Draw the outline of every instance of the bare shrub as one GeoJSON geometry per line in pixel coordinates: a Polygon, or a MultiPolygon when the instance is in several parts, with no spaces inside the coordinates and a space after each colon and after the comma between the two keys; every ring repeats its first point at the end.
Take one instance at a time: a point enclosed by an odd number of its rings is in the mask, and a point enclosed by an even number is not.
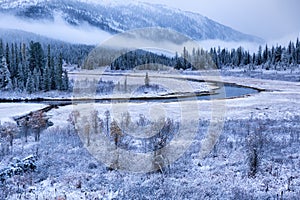
{"type": "Polygon", "coordinates": [[[130,113],[128,111],[121,114],[121,127],[124,131],[128,131],[128,128],[129,130],[131,124],[132,124],[130,113]]]}
{"type": "Polygon", "coordinates": [[[118,169],[119,167],[119,155],[117,150],[118,148],[118,144],[120,139],[123,135],[122,131],[118,124],[116,120],[114,120],[111,122],[110,129],[110,133],[113,138],[115,146],[116,152],[115,159],[111,167],[113,169],[118,169]]]}
{"type": "Polygon", "coordinates": [[[41,111],[33,113],[29,121],[29,124],[32,129],[34,133],[35,141],[39,141],[40,139],[40,134],[43,128],[45,128],[47,125],[48,118],[46,116],[44,112],[41,111]]]}
{"type": "Polygon", "coordinates": [[[3,156],[7,155],[10,151],[11,150],[12,152],[13,145],[13,141],[15,137],[19,131],[18,126],[17,128],[16,124],[10,122],[6,122],[2,125],[0,125],[1,138],[0,139],[1,147],[0,145],[1,150],[1,154],[0,155],[3,156]]]}

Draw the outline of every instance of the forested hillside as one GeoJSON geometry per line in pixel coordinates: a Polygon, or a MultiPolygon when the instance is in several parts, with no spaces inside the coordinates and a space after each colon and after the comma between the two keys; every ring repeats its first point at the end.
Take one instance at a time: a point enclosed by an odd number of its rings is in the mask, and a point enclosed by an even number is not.
{"type": "Polygon", "coordinates": [[[16,90],[21,92],[25,91],[29,93],[32,93],[40,91],[61,90],[65,91],[69,89],[69,83],[68,72],[62,68],[64,63],[74,64],[79,67],[87,55],[91,47],[83,45],[69,45],[73,48],[67,48],[74,51],[65,51],[63,46],[41,44],[40,42],[20,43],[4,43],[2,39],[0,39],[0,56],[1,60],[0,71],[0,89],[5,90],[16,90]]]}

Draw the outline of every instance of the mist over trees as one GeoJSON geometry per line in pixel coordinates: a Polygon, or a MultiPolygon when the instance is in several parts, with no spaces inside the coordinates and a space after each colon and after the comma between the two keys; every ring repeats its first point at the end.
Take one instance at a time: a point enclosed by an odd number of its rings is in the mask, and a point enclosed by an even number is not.
{"type": "Polygon", "coordinates": [[[248,69],[254,69],[254,66],[262,66],[263,69],[268,70],[274,69],[275,70],[281,70],[294,69],[292,68],[300,63],[300,42],[298,38],[295,42],[290,41],[287,47],[279,45],[270,47],[267,45],[263,47],[260,45],[256,53],[251,53],[241,47],[229,50],[225,48],[212,48],[208,51],[199,48],[195,48],[190,50],[184,47],[183,52],[179,54],[177,52],[174,57],[169,57],[148,52],[142,50],[138,50],[127,53],[114,60],[111,65],[111,70],[129,70],[141,65],[156,64],[173,67],[178,70],[180,69],[187,70],[185,69],[198,70],[215,68],[219,69],[223,69],[248,66],[248,69]]]}
{"type": "MultiPolygon", "coordinates": [[[[184,48],[182,53],[177,53],[172,58],[164,55],[145,51],[140,49],[123,54],[119,57],[113,60],[110,65],[112,70],[126,70],[139,69],[162,70],[166,67],[171,67],[178,70],[228,69],[237,68],[253,70],[260,66],[260,69],[271,70],[290,70],[292,73],[300,62],[300,42],[298,38],[295,42],[290,41],[286,47],[279,45],[270,47],[266,44],[263,48],[261,45],[255,53],[251,53],[241,47],[229,50],[224,48],[212,48],[208,51],[199,48],[190,49],[184,48]]],[[[63,69],[63,64],[68,63],[83,67],[84,68],[87,56],[92,47],[84,45],[66,45],[70,49],[65,52],[66,47],[42,43],[38,42],[22,43],[5,43],[0,38],[0,90],[14,90],[22,92],[34,93],[35,92],[56,90],[65,91],[69,90],[69,81],[68,72],[63,69]]]]}
{"type": "Polygon", "coordinates": [[[279,45],[270,47],[266,44],[264,47],[260,46],[259,47],[257,52],[252,54],[248,51],[245,50],[241,47],[234,49],[230,51],[223,49],[218,48],[217,51],[214,47],[210,50],[210,54],[214,62],[218,68],[223,68],[227,66],[237,66],[241,67],[249,65],[254,66],[262,65],[264,69],[268,70],[272,69],[277,70],[286,70],[292,67],[292,66],[300,64],[300,43],[298,37],[295,43],[290,41],[287,47],[279,45]]]}

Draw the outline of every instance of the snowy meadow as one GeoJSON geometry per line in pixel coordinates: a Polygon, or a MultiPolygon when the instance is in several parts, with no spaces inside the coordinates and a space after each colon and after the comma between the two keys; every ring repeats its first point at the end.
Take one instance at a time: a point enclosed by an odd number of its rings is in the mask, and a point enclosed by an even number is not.
{"type": "Polygon", "coordinates": [[[287,48],[279,46],[261,48],[252,55],[241,47],[235,50],[213,48],[209,51],[194,47],[194,42],[167,29],[149,28],[124,33],[112,38],[89,52],[87,46],[76,46],[80,50],[73,53],[61,51],[57,46],[43,45],[37,41],[23,44],[0,45],[0,52],[3,56],[0,68],[1,103],[0,108],[0,160],[0,199],[266,199],[298,199],[300,194],[299,120],[300,100],[299,66],[300,62],[300,42],[290,43],[287,48]],[[139,46],[156,46],[156,50],[169,47],[172,56],[147,51],[139,46]],[[178,43],[171,44],[165,37],[169,35],[178,43]],[[155,40],[161,34],[168,43],[155,40]]]}
{"type": "MultiPolygon", "coordinates": [[[[121,76],[114,76],[115,73],[102,75],[101,83],[107,86],[106,90],[94,90],[96,99],[107,98],[116,99],[112,101],[105,100],[98,102],[83,95],[82,103],[78,95],[75,101],[49,109],[42,118],[51,121],[51,126],[40,127],[40,137],[36,139],[37,130],[28,120],[28,137],[25,141],[24,129],[15,132],[13,139],[9,139],[13,128],[19,129],[12,117],[31,116],[36,122],[43,123],[33,112],[47,107],[47,105],[27,103],[19,104],[11,103],[23,109],[18,112],[2,113],[1,122],[2,133],[1,142],[1,199],[179,199],[298,199],[300,189],[299,124],[299,103],[300,96],[299,83],[232,76],[221,77],[223,82],[259,89],[261,92],[230,98],[219,98],[207,100],[177,98],[171,101],[147,101],[146,97],[157,96],[167,98],[179,92],[172,89],[167,89],[168,79],[172,84],[185,85],[192,90],[203,91],[213,91],[218,86],[212,83],[219,77],[191,75],[187,73],[183,75],[152,72],[148,74],[149,84],[160,86],[142,88],[147,83],[144,72],[128,72],[121,76]],[[216,124],[212,118],[216,113],[215,108],[221,109],[222,116],[216,124]],[[142,100],[129,101],[135,97],[140,97],[142,100]],[[109,89],[111,84],[116,86],[114,90],[109,89]],[[210,130],[220,131],[214,134],[210,130]],[[29,161],[24,159],[31,155],[29,161]],[[201,79],[207,82],[197,82],[201,79]]],[[[78,77],[82,74],[73,73],[70,77],[78,77]]],[[[0,108],[4,110],[7,105],[2,103],[0,108]]]]}

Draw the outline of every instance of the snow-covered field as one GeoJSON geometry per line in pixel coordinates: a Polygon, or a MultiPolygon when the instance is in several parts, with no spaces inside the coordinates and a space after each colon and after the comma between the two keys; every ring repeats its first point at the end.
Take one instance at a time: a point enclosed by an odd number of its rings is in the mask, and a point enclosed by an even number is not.
{"type": "MultiPolygon", "coordinates": [[[[170,85],[169,79],[159,77],[172,77],[172,84],[177,88],[184,84],[188,84],[184,78],[193,79],[204,79],[208,81],[221,81],[259,89],[263,92],[238,98],[213,100],[177,101],[167,103],[159,102],[111,102],[76,104],[60,107],[47,113],[54,125],[43,132],[40,142],[33,142],[33,138],[26,144],[22,138],[15,140],[12,153],[1,158],[1,165],[9,165],[13,156],[22,158],[32,154],[38,154],[37,170],[31,173],[15,176],[7,180],[4,185],[0,183],[2,191],[0,197],[8,199],[154,199],[297,199],[300,195],[300,156],[299,152],[300,138],[300,83],[272,80],[265,80],[252,78],[227,76],[222,77],[214,76],[202,76],[175,74],[159,74],[150,74],[150,80],[170,85]],[[72,111],[78,111],[82,118],[85,114],[89,122],[89,114],[94,110],[98,111],[98,117],[105,123],[105,112],[110,110],[110,117],[121,123],[124,113],[128,112],[131,117],[131,134],[140,137],[151,125],[140,125],[140,119],[146,119],[152,122],[158,122],[162,118],[170,118],[172,122],[182,128],[187,140],[191,142],[183,155],[164,169],[162,173],[157,172],[135,173],[119,170],[109,170],[88,147],[80,132],[77,133],[67,119],[72,111]],[[209,146],[212,150],[207,154],[202,154],[209,146]],[[255,172],[251,167],[256,166],[255,172]],[[195,135],[190,134],[196,130],[195,135]]],[[[125,135],[121,140],[122,144],[126,144],[132,155],[144,148],[142,141],[125,135]]],[[[143,84],[143,74],[127,74],[127,85],[143,84]]],[[[124,77],[109,75],[102,79],[123,83],[124,77]]],[[[193,82],[194,86],[187,86],[191,88],[203,88],[202,83],[193,82]]],[[[95,139],[91,144],[100,138],[92,133],[91,137],[95,139]]],[[[185,140],[177,140],[179,146],[184,144],[185,140]]],[[[124,92],[118,92],[119,97],[124,92]]],[[[21,115],[24,111],[15,113],[21,115]]],[[[105,127],[101,132],[105,134],[105,127]]]]}
{"type": "Polygon", "coordinates": [[[21,117],[30,113],[30,112],[42,109],[48,106],[48,105],[43,104],[31,103],[0,103],[0,120],[2,123],[7,122],[15,122],[14,119],[14,117],[21,117]]]}

